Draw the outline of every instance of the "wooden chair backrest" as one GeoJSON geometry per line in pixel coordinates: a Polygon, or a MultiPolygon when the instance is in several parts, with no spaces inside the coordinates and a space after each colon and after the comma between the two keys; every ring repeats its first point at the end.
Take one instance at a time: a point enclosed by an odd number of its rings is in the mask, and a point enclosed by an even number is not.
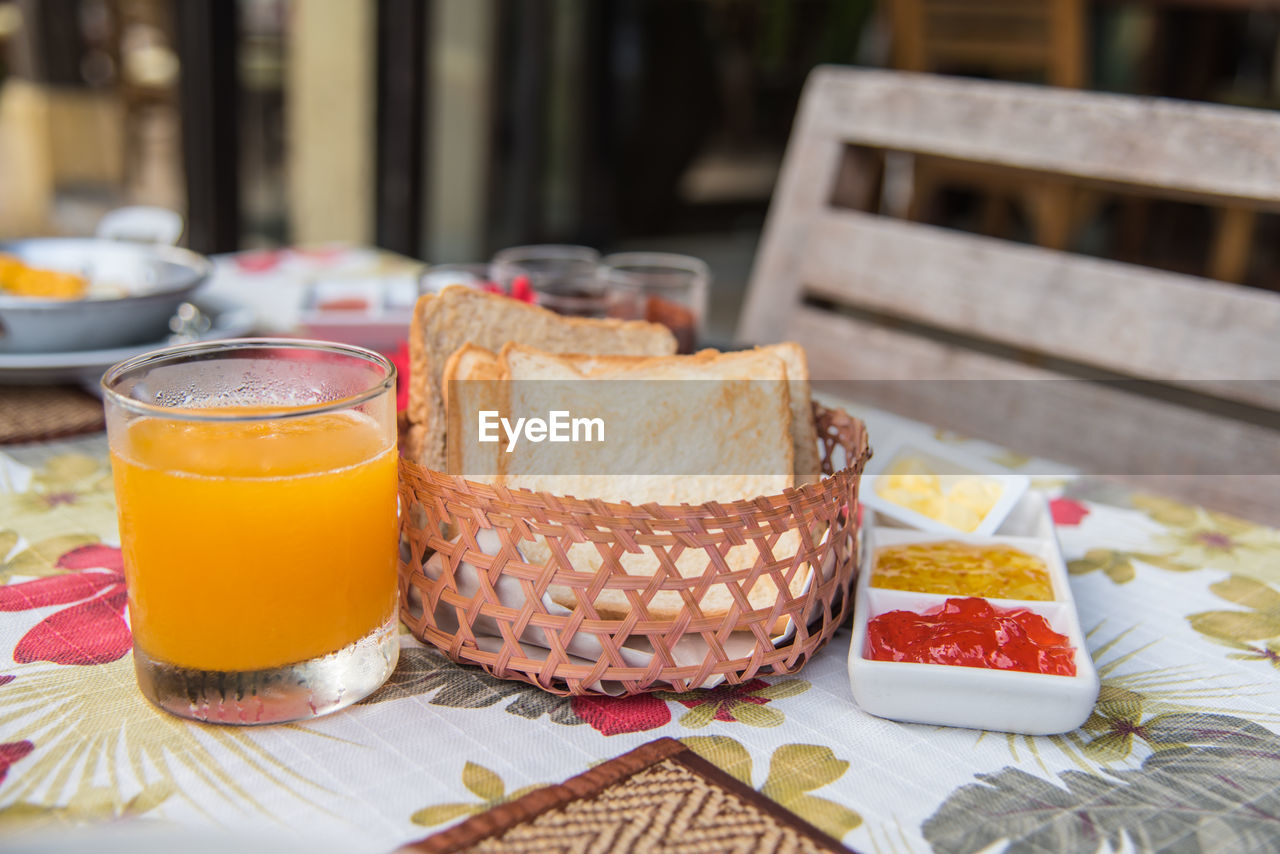
{"type": "Polygon", "coordinates": [[[1060,411],[1026,412],[985,383],[979,393],[906,383],[882,384],[880,405],[1045,456],[1107,473],[1177,471],[1162,487],[1251,515],[1280,516],[1280,294],[1211,280],[1034,247],[836,207],[830,203],[850,145],[948,157],[1125,188],[1154,188],[1160,195],[1220,205],[1280,211],[1280,113],[899,72],[822,67],[806,83],[749,287],[738,336],[743,342],[799,341],[807,347],[816,380],[979,379],[992,380],[1086,378],[1092,382],[1063,384],[1060,411]],[[1191,467],[1216,477],[1186,479],[1191,467]]]}
{"type": "Polygon", "coordinates": [[[984,71],[997,75],[1040,75],[1047,84],[1077,88],[1084,84],[1085,54],[1085,10],[1083,0],[887,0],[891,29],[894,66],[902,70],[935,72],[984,71]]]}

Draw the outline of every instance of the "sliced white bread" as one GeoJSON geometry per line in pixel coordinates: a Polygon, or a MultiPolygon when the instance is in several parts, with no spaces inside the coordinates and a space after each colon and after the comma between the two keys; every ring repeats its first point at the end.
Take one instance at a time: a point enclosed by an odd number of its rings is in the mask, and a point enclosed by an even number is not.
{"type": "MultiPolygon", "coordinates": [[[[499,355],[509,384],[508,413],[513,418],[565,409],[575,417],[600,417],[605,423],[604,451],[619,474],[598,474],[601,448],[588,443],[560,444],[522,442],[499,456],[500,481],[509,486],[611,501],[672,504],[738,500],[779,493],[795,482],[790,406],[786,367],[780,358],[764,350],[648,359],[596,361],[588,374],[572,359],[508,343],[499,355]]],[[[623,554],[618,561],[630,575],[653,576],[661,564],[653,551],[623,554]]],[[[708,563],[704,549],[688,549],[672,556],[675,570],[685,577],[701,576],[708,563]]],[[[596,572],[605,560],[594,545],[569,544],[567,555],[578,571],[596,572]]],[[[734,598],[725,584],[715,584],[699,601],[704,614],[721,616],[729,611],[734,598]]],[[[773,606],[779,595],[772,576],[762,575],[746,595],[752,610],[773,606]]],[[[647,605],[651,617],[673,619],[684,605],[677,591],[659,591],[647,605]]],[[[627,614],[633,606],[623,591],[605,590],[593,602],[598,611],[614,617],[627,614]]],[[[755,544],[729,547],[724,558],[731,572],[749,569],[760,557],[755,544]]],[[[546,563],[553,547],[540,538],[522,545],[529,562],[546,563]]],[[[771,545],[775,561],[795,553],[800,539],[791,531],[771,545]]],[[[549,592],[554,600],[571,609],[577,604],[570,590],[554,587],[549,592]]],[[[792,577],[791,592],[797,596],[805,581],[808,568],[801,566],[792,577]]]]}
{"type": "Polygon", "coordinates": [[[415,460],[434,471],[446,469],[445,435],[447,427],[443,403],[442,378],[449,357],[467,343],[497,352],[507,342],[524,343],[552,353],[566,352],[663,356],[675,353],[677,340],[665,326],[648,322],[564,317],[537,306],[463,286],[450,286],[438,294],[419,297],[410,329],[410,395],[408,415],[411,425],[421,429],[409,431],[409,451],[415,460]]]}
{"type": "MultiPolygon", "coordinates": [[[[791,341],[754,349],[780,358],[785,366],[789,390],[790,424],[796,485],[813,482],[821,477],[821,463],[811,402],[809,373],[804,349],[791,341]]],[[[480,445],[475,442],[477,411],[483,408],[505,411],[506,401],[492,389],[475,388],[475,393],[489,396],[482,406],[480,401],[463,399],[466,414],[452,411],[446,403],[448,434],[457,438],[458,451],[455,458],[454,442],[449,442],[448,472],[467,476],[496,472],[497,448],[492,445],[480,445]]],[[[501,378],[504,365],[498,354],[472,345],[465,345],[447,361],[443,384],[444,397],[448,398],[448,382],[453,379],[491,381],[501,378]]],[[[608,371],[636,367],[652,357],[575,354],[561,354],[562,360],[583,376],[592,377],[608,371]]],[[[724,355],[716,350],[704,350],[682,360],[708,360],[724,355]]]]}

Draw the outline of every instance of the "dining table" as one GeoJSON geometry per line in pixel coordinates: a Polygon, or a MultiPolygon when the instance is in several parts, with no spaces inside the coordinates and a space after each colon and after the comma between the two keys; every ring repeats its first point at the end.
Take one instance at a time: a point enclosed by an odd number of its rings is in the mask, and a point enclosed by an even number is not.
{"type": "MultiPolygon", "coordinates": [[[[1037,736],[900,722],[868,715],[853,700],[848,669],[851,635],[846,625],[797,672],[685,692],[658,691],[630,696],[559,696],[455,662],[401,629],[399,665],[385,686],[346,710],[303,722],[262,727],[217,726],[181,720],[148,704],[135,684],[123,567],[106,436],[91,424],[86,432],[0,446],[0,850],[70,851],[92,839],[99,850],[228,850],[388,852],[664,736],[673,739],[852,850],[878,854],[914,852],[1280,851],[1280,530],[1068,469],[848,400],[824,400],[865,421],[872,445],[920,436],[1028,475],[1050,511],[1101,690],[1091,716],[1074,732],[1037,736]]],[[[407,266],[356,246],[322,253],[291,250],[220,257],[211,290],[256,301],[259,328],[282,333],[295,321],[302,285],[329,270],[406,274],[407,266]]]]}

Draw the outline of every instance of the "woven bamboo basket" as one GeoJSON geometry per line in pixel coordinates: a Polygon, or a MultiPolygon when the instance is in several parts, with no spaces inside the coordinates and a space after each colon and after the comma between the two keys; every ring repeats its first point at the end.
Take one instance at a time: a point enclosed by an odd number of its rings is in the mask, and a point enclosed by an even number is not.
{"type": "Polygon", "coordinates": [[[760,675],[794,673],[830,638],[849,614],[858,554],[857,486],[870,451],[863,423],[841,411],[814,404],[824,476],[820,481],[754,500],[677,506],[610,503],[486,485],[426,469],[407,459],[400,462],[402,525],[400,553],[401,618],[414,634],[460,663],[476,665],[499,678],[522,680],[559,695],[604,693],[636,693],[664,689],[687,691],[716,676],[733,685],[760,675]],[[594,543],[604,558],[598,572],[576,571],[565,553],[575,543],[594,543]],[[625,574],[617,560],[622,553],[651,552],[661,569],[652,577],[625,574]],[[623,619],[598,612],[593,603],[603,590],[623,591],[631,605],[623,619]],[[675,618],[651,615],[647,606],[659,590],[678,591],[683,604],[675,618]],[[779,594],[770,607],[752,609],[746,594],[763,577],[771,578],[779,594]],[[566,651],[577,632],[593,634],[601,653],[586,664],[566,651]],[[706,651],[699,664],[677,664],[673,649],[683,639],[700,637],[706,651]],[[704,614],[699,604],[705,592],[722,584],[733,599],[725,613],[704,614]],[[705,552],[707,566],[700,576],[679,575],[673,561],[691,549],[705,552]],[[552,556],[544,565],[523,562],[520,543],[546,537],[552,556]],[[547,609],[542,596],[552,585],[571,591],[576,605],[571,611],[547,609]],[[628,666],[622,653],[630,638],[653,652],[647,666],[628,666]],[[756,639],[748,655],[734,657],[725,647],[732,632],[749,632],[756,639]],[[723,556],[733,546],[746,546],[753,558],[748,568],[733,571],[723,556]],[[509,591],[514,579],[523,591],[517,608],[501,602],[495,588],[501,581],[509,591]],[[796,573],[809,574],[814,575],[802,593],[792,595],[796,573]],[[777,628],[789,618],[794,634],[776,645],[777,628]],[[789,531],[799,531],[792,548],[774,549],[789,531]],[[519,643],[532,630],[546,650],[519,643]],[[423,569],[435,554],[434,578],[423,569]]]}

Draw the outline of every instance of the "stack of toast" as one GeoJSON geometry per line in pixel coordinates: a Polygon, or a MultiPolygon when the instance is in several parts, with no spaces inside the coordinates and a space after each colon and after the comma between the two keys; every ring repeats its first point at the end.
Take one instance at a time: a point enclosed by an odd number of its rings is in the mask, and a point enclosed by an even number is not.
{"type": "MultiPolygon", "coordinates": [[[[772,496],[821,476],[804,350],[793,342],[725,353],[709,350],[678,357],[674,336],[663,326],[647,322],[563,317],[535,306],[461,286],[419,298],[410,338],[411,386],[406,455],[427,468],[511,487],[631,504],[700,504],[772,496]],[[600,465],[601,446],[481,441],[480,413],[516,415],[570,409],[575,415],[598,416],[606,424],[609,465],[600,465]]],[[[597,571],[605,560],[594,545],[580,542],[567,549],[570,562],[581,572],[597,571]]],[[[632,575],[653,575],[662,561],[647,550],[618,557],[622,569],[632,575]]],[[[674,618],[684,602],[677,591],[659,591],[647,605],[652,618],[674,618]]],[[[673,555],[675,568],[686,578],[703,575],[708,555],[700,548],[673,555]]],[[[759,564],[760,549],[751,543],[729,547],[724,556],[731,572],[759,564]]],[[[753,609],[772,606],[779,594],[770,574],[762,574],[747,595],[753,609]]],[[[724,585],[714,585],[699,602],[704,615],[726,613],[733,599],[724,585]]],[[[630,609],[623,591],[605,589],[593,603],[602,614],[624,616],[630,609]]],[[[797,554],[799,532],[789,531],[769,547],[774,563],[797,554]]],[[[551,545],[539,538],[521,544],[524,560],[535,565],[551,560],[551,545]]],[[[807,579],[807,570],[787,565],[792,595],[798,595],[807,579]]],[[[560,605],[574,607],[568,590],[552,588],[550,594],[560,605]]]]}

